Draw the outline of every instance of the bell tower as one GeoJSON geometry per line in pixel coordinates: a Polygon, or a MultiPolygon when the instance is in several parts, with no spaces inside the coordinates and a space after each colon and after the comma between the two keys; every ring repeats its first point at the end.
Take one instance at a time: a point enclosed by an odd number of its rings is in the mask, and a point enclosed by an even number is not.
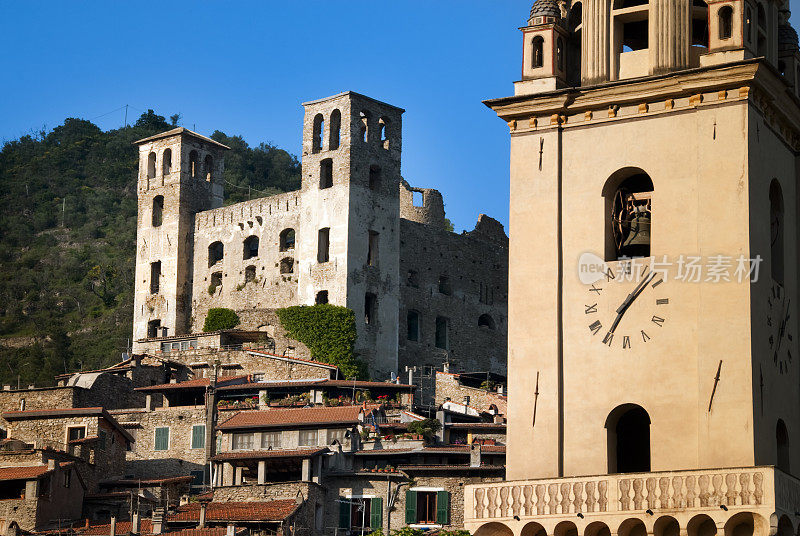
{"type": "Polygon", "coordinates": [[[191,301],[194,218],[197,212],[222,206],[223,196],[222,173],[226,146],[184,128],[179,128],[135,142],[139,152],[137,239],[133,340],[182,334],[188,331],[191,301]]]}

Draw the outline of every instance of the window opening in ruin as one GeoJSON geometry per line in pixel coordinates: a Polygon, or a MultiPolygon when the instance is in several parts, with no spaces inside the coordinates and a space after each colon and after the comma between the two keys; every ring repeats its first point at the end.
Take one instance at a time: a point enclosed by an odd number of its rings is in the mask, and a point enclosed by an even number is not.
{"type": "Polygon", "coordinates": [[[733,10],[731,6],[724,6],[718,10],[719,40],[725,40],[731,38],[732,34],[733,20],[733,10]]]}
{"type": "Polygon", "coordinates": [[[158,337],[161,325],[160,319],[155,319],[157,320],[152,320],[148,322],[147,327],[147,338],[154,338],[158,337]]]}
{"type": "Polygon", "coordinates": [[[362,141],[366,143],[369,137],[369,130],[370,116],[369,112],[362,110],[359,115],[360,119],[360,137],[362,141]]]}
{"type": "Polygon", "coordinates": [[[213,159],[211,155],[207,155],[204,160],[204,170],[206,178],[206,181],[211,182],[213,175],[213,159]]]}
{"type": "Polygon", "coordinates": [[[452,289],[449,277],[445,275],[440,275],[438,283],[438,289],[439,293],[446,295],[452,295],[452,289]]]}
{"type": "Polygon", "coordinates": [[[164,197],[160,195],[153,198],[153,202],[151,223],[153,227],[158,227],[162,225],[163,221],[163,217],[164,197]]]}
{"type": "Polygon", "coordinates": [[[603,190],[607,214],[606,225],[606,260],[611,261],[624,257],[648,257],[651,253],[652,199],[654,192],[653,183],[649,176],[640,170],[632,168],[617,173],[608,180],[603,190]]]}
{"type": "Polygon", "coordinates": [[[389,133],[388,132],[389,126],[389,122],[388,118],[382,117],[379,120],[379,137],[381,145],[385,149],[389,149],[390,145],[389,133]]]}
{"type": "Polygon", "coordinates": [[[261,437],[261,449],[268,450],[277,449],[281,448],[281,432],[262,432],[261,437]]]}
{"type": "Polygon", "coordinates": [[[368,325],[374,324],[376,320],[377,300],[377,296],[372,293],[365,293],[364,312],[364,316],[365,324],[368,325]]]}
{"type": "Polygon", "coordinates": [[[323,228],[318,230],[318,253],[317,257],[318,263],[325,263],[329,261],[329,242],[330,228],[323,228]]]}
{"type": "Polygon", "coordinates": [[[377,266],[378,262],[378,256],[379,234],[378,232],[370,230],[368,233],[368,242],[367,265],[370,266],[377,266]]]}
{"type": "Polygon", "coordinates": [[[607,436],[608,468],[609,473],[620,473],[649,472],[651,467],[650,454],[650,426],[651,422],[648,414],[642,407],[634,404],[624,404],[614,409],[609,415],[606,421],[607,436]]]}
{"type": "Polygon", "coordinates": [[[544,43],[544,39],[540,36],[535,36],[532,41],[531,48],[531,67],[535,69],[543,67],[544,63],[543,55],[544,43]]]}
{"type": "Polygon", "coordinates": [[[556,49],[557,67],[559,71],[563,71],[564,67],[564,42],[562,38],[558,37],[556,44],[556,49]]]}
{"type": "Polygon", "coordinates": [[[251,258],[258,257],[259,253],[259,239],[256,235],[252,235],[245,239],[243,246],[243,261],[251,258]]]}
{"type": "Polygon", "coordinates": [[[197,178],[199,170],[198,155],[197,151],[193,150],[189,152],[189,171],[190,177],[193,179],[197,178]]]}
{"type": "Polygon", "coordinates": [[[317,446],[318,442],[318,430],[300,430],[299,437],[298,446],[317,446]]]}
{"type": "Polygon", "coordinates": [[[279,271],[282,274],[289,274],[293,273],[294,261],[293,257],[286,257],[280,260],[279,271]]]}
{"type": "Polygon", "coordinates": [[[709,41],[708,10],[708,6],[704,0],[694,0],[692,3],[692,46],[704,48],[708,47],[709,41]]]}
{"type": "Polygon", "coordinates": [[[209,245],[208,250],[208,263],[209,267],[213,266],[217,263],[222,261],[224,257],[224,246],[221,241],[216,241],[209,245]]]}
{"type": "Polygon", "coordinates": [[[419,341],[419,313],[413,310],[409,310],[407,314],[407,340],[414,341],[419,341]]]}
{"type": "Polygon", "coordinates": [[[417,271],[413,270],[408,270],[407,278],[407,282],[408,286],[416,288],[420,287],[419,286],[419,275],[417,271]]]}
{"type": "Polygon", "coordinates": [[[321,151],[323,146],[324,118],[322,114],[317,114],[314,118],[313,122],[312,135],[312,152],[315,153],[321,151]]]}
{"type": "Polygon", "coordinates": [[[232,450],[252,450],[254,445],[254,433],[234,433],[231,438],[232,442],[232,450]]]}
{"type": "Polygon", "coordinates": [[[766,56],[767,52],[767,16],[763,4],[758,3],[757,8],[757,52],[758,56],[766,56]]]}
{"type": "Polygon", "coordinates": [[[161,261],[151,263],[150,284],[150,294],[157,294],[160,288],[161,266],[161,261]]]}
{"type": "Polygon", "coordinates": [[[256,277],[256,268],[254,265],[250,265],[245,268],[245,282],[247,283],[255,281],[256,277]]]}
{"type": "Polygon", "coordinates": [[[773,180],[770,185],[769,193],[770,209],[770,235],[771,271],[772,279],[779,284],[783,284],[784,276],[784,203],[781,186],[777,180],[773,180]]]}
{"type": "Polygon", "coordinates": [[[162,175],[165,176],[169,175],[171,173],[172,165],[172,150],[168,148],[164,150],[162,157],[162,175]]]}
{"type": "Polygon", "coordinates": [[[150,179],[154,178],[156,174],[156,156],[155,152],[150,152],[148,156],[147,173],[147,178],[150,179]]]}
{"type": "Polygon", "coordinates": [[[783,420],[779,419],[776,426],[777,458],[775,467],[787,474],[790,474],[790,463],[791,453],[787,428],[783,420]]]}
{"type": "Polygon", "coordinates": [[[209,288],[209,293],[213,295],[218,287],[222,286],[222,272],[215,272],[211,274],[211,280],[209,288]]]}
{"type": "Polygon", "coordinates": [[[418,207],[424,207],[424,195],[422,191],[414,190],[412,192],[412,202],[413,206],[418,207]]]}
{"type": "Polygon", "coordinates": [[[329,145],[329,150],[335,150],[339,148],[340,142],[341,116],[341,112],[336,108],[331,114],[330,120],[329,145]]]}
{"type": "Polygon", "coordinates": [[[329,158],[327,159],[323,159],[320,163],[320,177],[319,188],[324,190],[333,186],[333,160],[329,158]]]}
{"type": "Polygon", "coordinates": [[[435,325],[435,347],[442,349],[448,349],[449,343],[449,318],[439,316],[436,318],[435,325]]]}
{"type": "Polygon", "coordinates": [[[316,293],[315,304],[319,305],[321,304],[325,304],[329,303],[328,295],[328,291],[326,290],[322,290],[316,293]]]}
{"type": "Polygon", "coordinates": [[[381,168],[376,165],[371,165],[369,169],[369,179],[368,183],[369,185],[369,189],[374,191],[380,189],[381,175],[381,168]]]}
{"type": "Polygon", "coordinates": [[[486,328],[490,330],[495,330],[496,327],[494,319],[488,314],[482,314],[478,320],[478,326],[482,328],[486,328]]]}
{"type": "Polygon", "coordinates": [[[86,426],[80,426],[78,427],[68,427],[67,434],[68,442],[75,441],[86,438],[86,426]]]}
{"type": "Polygon", "coordinates": [[[286,251],[290,249],[294,249],[295,245],[295,233],[294,229],[289,228],[282,231],[279,236],[279,251],[286,251]]]}

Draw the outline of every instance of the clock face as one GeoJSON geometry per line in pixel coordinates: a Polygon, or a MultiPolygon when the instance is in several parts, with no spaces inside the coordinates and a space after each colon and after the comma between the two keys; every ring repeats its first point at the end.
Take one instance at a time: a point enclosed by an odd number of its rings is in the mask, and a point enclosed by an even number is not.
{"type": "Polygon", "coordinates": [[[767,327],[769,335],[769,354],[779,374],[786,374],[793,357],[791,351],[793,343],[793,336],[790,321],[790,299],[780,284],[773,283],[767,300],[767,327]]]}
{"type": "Polygon", "coordinates": [[[584,313],[590,336],[599,343],[615,349],[628,350],[642,349],[657,339],[668,317],[670,301],[666,291],[666,278],[664,274],[650,271],[645,265],[640,276],[621,282],[609,268],[604,279],[590,286],[585,297],[584,313]]]}

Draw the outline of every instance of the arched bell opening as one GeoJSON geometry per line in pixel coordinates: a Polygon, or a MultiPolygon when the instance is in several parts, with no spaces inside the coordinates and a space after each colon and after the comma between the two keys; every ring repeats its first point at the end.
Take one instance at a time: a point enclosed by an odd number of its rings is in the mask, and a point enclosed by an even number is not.
{"type": "Polygon", "coordinates": [[[612,175],[606,182],[602,194],[604,198],[606,219],[605,260],[612,261],[621,258],[646,257],[651,255],[651,234],[653,218],[652,203],[654,192],[653,181],[647,173],[638,168],[625,168],[612,175]]]}
{"type": "Polygon", "coordinates": [[[617,473],[649,472],[651,468],[650,447],[650,418],[647,412],[640,406],[633,404],[624,404],[614,409],[609,415],[605,424],[607,434],[608,473],[617,473]]]}

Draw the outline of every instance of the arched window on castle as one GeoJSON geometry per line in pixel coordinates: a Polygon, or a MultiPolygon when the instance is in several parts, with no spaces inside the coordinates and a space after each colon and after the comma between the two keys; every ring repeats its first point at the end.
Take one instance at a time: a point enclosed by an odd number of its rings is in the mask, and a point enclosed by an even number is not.
{"type": "Polygon", "coordinates": [[[256,235],[252,235],[245,239],[243,245],[243,261],[254,257],[258,257],[259,253],[259,239],[256,235]]]}
{"type": "Polygon", "coordinates": [[[776,468],[777,468],[785,473],[789,474],[790,470],[790,462],[791,454],[788,431],[783,419],[778,419],[776,427],[776,439],[777,449],[776,468]]]}
{"type": "Polygon", "coordinates": [[[320,170],[319,189],[325,189],[333,187],[333,160],[329,158],[325,158],[320,163],[320,170]]]}
{"type": "Polygon", "coordinates": [[[779,284],[783,284],[784,276],[784,203],[781,186],[775,178],[771,183],[769,192],[770,210],[770,243],[771,271],[772,279],[779,284]]]}
{"type": "Polygon", "coordinates": [[[250,265],[245,268],[245,283],[247,283],[255,281],[256,275],[256,268],[254,265],[250,265]]]}
{"type": "Polygon", "coordinates": [[[360,136],[363,142],[367,143],[369,136],[370,117],[371,118],[369,111],[362,110],[359,115],[360,119],[360,136]]]}
{"type": "Polygon", "coordinates": [[[708,10],[707,3],[703,0],[693,0],[691,4],[692,30],[692,46],[696,47],[707,48],[709,43],[708,10]]]}
{"type": "Polygon", "coordinates": [[[488,314],[482,314],[478,320],[478,327],[485,328],[491,330],[496,330],[496,325],[494,319],[488,314]]]}
{"type": "Polygon", "coordinates": [[[169,175],[171,173],[172,165],[172,150],[168,148],[164,150],[162,157],[162,175],[165,176],[169,175]]]}
{"type": "Polygon", "coordinates": [[[733,19],[733,10],[731,6],[726,5],[719,9],[718,12],[719,40],[723,40],[730,39],[732,35],[733,19]]]}
{"type": "Polygon", "coordinates": [[[558,70],[563,71],[564,67],[564,42],[562,37],[558,37],[556,43],[556,52],[557,66],[558,70]]]}
{"type": "Polygon", "coordinates": [[[281,274],[289,274],[293,273],[294,269],[294,259],[291,257],[285,257],[280,261],[280,265],[279,270],[281,274]]]}
{"type": "Polygon", "coordinates": [[[213,266],[224,259],[224,246],[221,241],[216,241],[209,245],[208,250],[208,263],[209,267],[213,266]]]}
{"type": "Polygon", "coordinates": [[[150,179],[154,178],[156,174],[156,156],[155,152],[150,152],[148,156],[147,173],[146,178],[150,179]]]}
{"type": "Polygon", "coordinates": [[[605,228],[605,254],[607,262],[621,258],[644,257],[651,255],[652,201],[654,190],[651,178],[639,168],[627,168],[617,172],[608,179],[602,193],[604,200],[606,219],[605,228]]]}
{"type": "Polygon", "coordinates": [[[329,136],[329,150],[335,150],[339,148],[340,142],[341,116],[341,112],[336,108],[331,114],[329,127],[330,131],[329,136]]]}
{"type": "Polygon", "coordinates": [[[283,252],[295,248],[295,231],[291,228],[287,228],[282,231],[279,236],[279,250],[283,252]]]}
{"type": "Polygon", "coordinates": [[[414,341],[419,341],[419,313],[414,310],[409,310],[407,313],[407,340],[414,341]]]}
{"type": "Polygon", "coordinates": [[[379,136],[381,145],[385,149],[389,149],[390,142],[389,135],[389,120],[385,117],[381,117],[379,120],[379,136]]]}
{"type": "Polygon", "coordinates": [[[211,155],[207,155],[204,160],[204,170],[206,177],[206,181],[212,181],[213,173],[213,159],[211,155]]]}
{"type": "Polygon", "coordinates": [[[157,227],[161,226],[163,221],[163,217],[164,197],[160,195],[153,198],[152,217],[151,223],[153,227],[157,227]]]}
{"type": "Polygon", "coordinates": [[[322,150],[324,127],[324,118],[322,114],[317,114],[314,118],[313,122],[312,135],[312,152],[316,153],[322,150]]]}
{"type": "Polygon", "coordinates": [[[651,468],[650,449],[650,418],[647,412],[640,406],[633,404],[625,404],[613,409],[606,420],[607,438],[608,472],[615,473],[649,472],[651,468]]]}
{"type": "Polygon", "coordinates": [[[198,155],[197,151],[193,150],[189,154],[189,169],[188,169],[190,177],[193,179],[197,178],[199,172],[198,165],[199,167],[198,155]]]}
{"type": "Polygon", "coordinates": [[[543,52],[544,54],[544,39],[540,36],[535,36],[532,41],[531,46],[531,68],[539,68],[543,67],[544,63],[543,52]]]}

